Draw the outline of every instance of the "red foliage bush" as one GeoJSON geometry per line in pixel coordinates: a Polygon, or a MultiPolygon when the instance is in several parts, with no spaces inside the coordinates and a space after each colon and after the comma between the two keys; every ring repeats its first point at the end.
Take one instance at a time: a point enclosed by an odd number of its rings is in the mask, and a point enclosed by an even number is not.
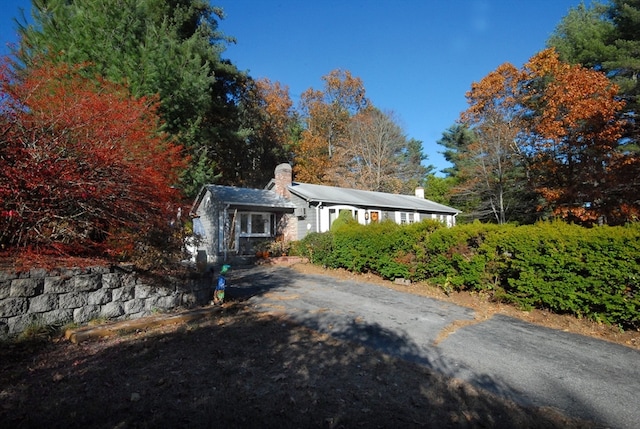
{"type": "Polygon", "coordinates": [[[126,88],[97,78],[89,79],[82,76],[82,65],[74,66],[43,61],[37,66],[17,72],[6,58],[0,65],[0,245],[5,254],[24,253],[122,257],[133,254],[135,249],[145,249],[165,245],[172,232],[170,224],[179,206],[180,196],[174,186],[187,161],[182,155],[181,147],[174,144],[161,132],[156,99],[133,99],[126,88]]]}

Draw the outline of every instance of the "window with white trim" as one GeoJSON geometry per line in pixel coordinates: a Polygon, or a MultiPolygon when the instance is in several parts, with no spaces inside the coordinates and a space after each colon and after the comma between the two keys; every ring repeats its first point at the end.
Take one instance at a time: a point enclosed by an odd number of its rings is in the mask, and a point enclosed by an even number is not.
{"type": "Polygon", "coordinates": [[[242,213],[239,213],[239,235],[245,237],[267,237],[271,236],[271,232],[272,214],[268,213],[250,212],[246,212],[242,213]]]}
{"type": "Polygon", "coordinates": [[[413,212],[397,212],[397,217],[396,215],[397,223],[403,224],[412,223],[416,222],[417,214],[413,212]]]}

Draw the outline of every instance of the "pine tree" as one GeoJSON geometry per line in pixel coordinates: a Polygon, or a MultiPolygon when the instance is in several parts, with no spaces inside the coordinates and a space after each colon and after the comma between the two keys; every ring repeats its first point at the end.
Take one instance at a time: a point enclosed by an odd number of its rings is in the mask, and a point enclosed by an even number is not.
{"type": "Polygon", "coordinates": [[[218,177],[231,184],[236,176],[237,158],[242,156],[242,150],[232,150],[242,143],[238,103],[245,89],[247,77],[221,56],[227,43],[233,40],[219,33],[217,21],[224,17],[222,10],[199,0],[33,0],[33,24],[22,26],[20,30],[22,37],[18,56],[27,68],[42,55],[70,64],[86,64],[84,71],[86,77],[101,76],[113,82],[126,85],[135,97],[159,95],[161,104],[159,112],[164,122],[163,130],[176,137],[185,148],[194,161],[182,176],[181,186],[187,195],[195,193],[201,185],[218,177]]]}

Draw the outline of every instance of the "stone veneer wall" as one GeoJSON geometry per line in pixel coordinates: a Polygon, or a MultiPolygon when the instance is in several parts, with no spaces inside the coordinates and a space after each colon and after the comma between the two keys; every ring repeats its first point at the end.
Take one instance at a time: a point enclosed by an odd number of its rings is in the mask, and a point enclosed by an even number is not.
{"type": "Polygon", "coordinates": [[[67,269],[58,269],[49,271],[37,269],[22,273],[0,271],[0,338],[5,338],[22,332],[28,327],[34,325],[63,325],[69,323],[85,324],[91,320],[100,318],[112,320],[133,319],[143,317],[159,311],[165,311],[181,307],[187,308],[207,303],[211,298],[211,275],[196,273],[185,273],[182,278],[155,278],[139,275],[131,266],[114,266],[67,269]]]}

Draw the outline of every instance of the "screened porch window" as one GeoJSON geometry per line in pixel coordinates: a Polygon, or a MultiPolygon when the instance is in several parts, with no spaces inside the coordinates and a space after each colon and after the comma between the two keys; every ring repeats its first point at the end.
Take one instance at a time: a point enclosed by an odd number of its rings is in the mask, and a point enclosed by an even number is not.
{"type": "Polygon", "coordinates": [[[251,236],[260,237],[266,237],[271,236],[271,219],[272,215],[269,213],[239,213],[240,220],[239,224],[240,232],[240,236],[251,237],[251,236]]]}

